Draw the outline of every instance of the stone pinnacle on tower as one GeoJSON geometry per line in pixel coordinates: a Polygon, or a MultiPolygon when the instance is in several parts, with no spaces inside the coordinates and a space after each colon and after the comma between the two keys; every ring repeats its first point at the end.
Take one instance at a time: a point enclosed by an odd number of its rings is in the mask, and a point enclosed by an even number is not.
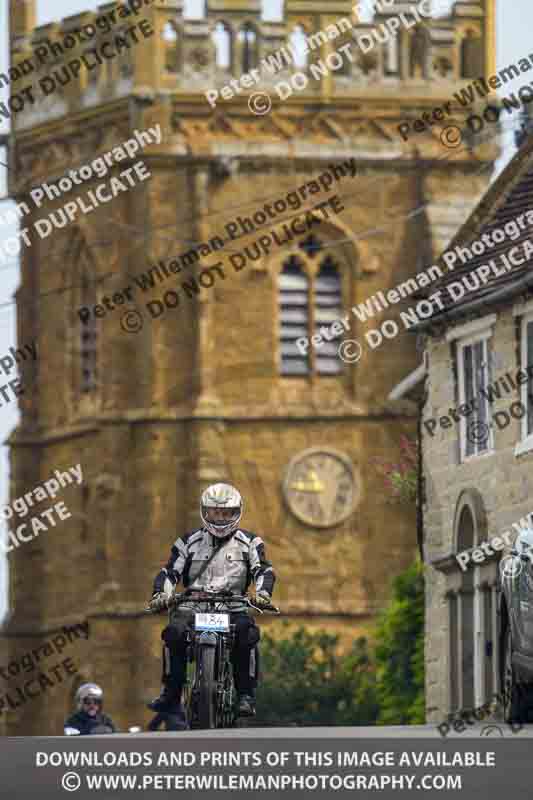
{"type": "Polygon", "coordinates": [[[36,0],[10,0],[9,7],[9,31],[11,48],[16,47],[20,39],[26,37],[36,27],[36,0]]]}

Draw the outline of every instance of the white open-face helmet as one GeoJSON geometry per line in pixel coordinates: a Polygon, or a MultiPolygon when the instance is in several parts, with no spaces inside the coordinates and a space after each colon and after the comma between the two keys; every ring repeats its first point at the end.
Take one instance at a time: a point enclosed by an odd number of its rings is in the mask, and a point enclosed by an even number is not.
{"type": "Polygon", "coordinates": [[[228,536],[238,527],[243,511],[243,503],[241,495],[233,486],[223,483],[218,483],[210,486],[202,493],[200,505],[200,515],[206,529],[213,535],[219,538],[224,538],[228,536]],[[233,512],[226,519],[217,521],[214,511],[220,509],[233,512]]]}
{"type": "Polygon", "coordinates": [[[101,707],[103,703],[103,691],[101,687],[94,683],[85,683],[80,686],[76,693],[75,698],[79,711],[83,710],[84,700],[88,698],[91,698],[98,701],[101,707]]]}

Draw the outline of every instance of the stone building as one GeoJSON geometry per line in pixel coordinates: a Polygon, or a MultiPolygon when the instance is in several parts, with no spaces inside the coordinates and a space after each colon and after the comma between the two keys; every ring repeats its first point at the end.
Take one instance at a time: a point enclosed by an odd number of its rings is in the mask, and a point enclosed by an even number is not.
{"type": "MultiPolygon", "coordinates": [[[[32,233],[22,255],[22,279],[17,295],[19,341],[37,340],[38,361],[23,366],[22,421],[11,437],[11,498],[28,491],[56,469],[82,463],[84,484],[64,490],[72,518],[9,554],[10,616],[2,632],[12,660],[65,626],[89,620],[91,638],[68,645],[79,674],[38,698],[7,709],[9,734],[58,733],[79,680],[91,678],[106,686],[109,710],[122,726],[147,719],[140,705],[158,691],[161,621],[142,614],[154,577],[177,534],[198,525],[198,496],[208,483],[226,479],[238,485],[246,500],[244,527],[262,532],[278,574],[277,599],[291,623],[340,632],[345,640],[365,630],[389,597],[391,578],[410,563],[416,551],[415,514],[387,503],[373,457],[394,458],[401,435],[415,431],[415,410],[399,410],[385,398],[403,374],[417,363],[414,340],[405,335],[353,363],[343,363],[333,341],[302,355],[295,341],[348,314],[351,337],[362,340],[365,328],[349,310],[377,291],[400,283],[432,261],[487,187],[498,147],[445,151],[435,127],[404,143],[397,125],[451,99],[458,86],[494,68],[494,8],[492,0],[456,1],[449,16],[413,25],[412,2],[396,3],[372,22],[357,22],[335,42],[322,35],[306,66],[288,66],[276,76],[262,68],[258,90],[270,91],[275,101],[271,114],[251,114],[248,88],[212,107],[204,95],[257,66],[295,35],[310,37],[352,13],[348,1],[287,0],[283,22],[262,22],[258,0],[210,0],[203,19],[184,19],[180,0],[144,5],[141,13],[154,33],[97,64],[93,55],[68,81],[64,64],[114,42],[118,30],[134,23],[123,17],[85,42],[70,33],[96,21],[92,11],[35,28],[35,0],[12,0],[11,5],[12,64],[19,65],[49,43],[62,45],[25,79],[35,90],[36,103],[13,104],[9,159],[11,196],[30,207],[22,222],[32,233]],[[58,219],[65,202],[110,179],[109,174],[35,206],[29,191],[46,182],[49,186],[141,131],[160,126],[162,137],[138,153],[151,178],[41,237],[33,227],[41,219],[58,219]],[[279,103],[273,85],[327,58],[333,48],[403,12],[411,25],[365,54],[353,45],[354,59],[279,103]],[[282,233],[283,222],[336,195],[327,220],[312,215],[313,228],[261,254],[256,246],[257,234],[282,233]],[[257,217],[267,202],[286,204],[289,193],[336,170],[335,186],[269,222],[257,217]],[[255,214],[257,231],[228,243],[227,227],[255,214]],[[354,157],[356,177],[341,176],[339,167],[354,157]],[[150,269],[154,290],[143,291],[140,276],[150,269]],[[246,244],[252,254],[244,268],[238,257],[246,244]],[[81,319],[79,308],[99,309],[81,319]],[[213,251],[224,234],[225,250],[213,251]]],[[[97,10],[100,17],[116,8],[110,2],[97,10]]],[[[460,121],[466,110],[457,108],[452,119],[460,121]]]]}
{"type": "Polygon", "coordinates": [[[424,552],[426,565],[426,708],[428,721],[441,721],[448,713],[480,707],[501,691],[500,563],[519,530],[526,525],[533,508],[533,479],[531,470],[533,447],[533,276],[533,138],[529,134],[522,147],[447,248],[441,262],[447,273],[430,291],[441,291],[442,309],[415,328],[426,337],[425,367],[404,382],[404,388],[413,391],[422,377],[426,383],[422,417],[422,444],[425,488],[424,519],[424,552]]]}

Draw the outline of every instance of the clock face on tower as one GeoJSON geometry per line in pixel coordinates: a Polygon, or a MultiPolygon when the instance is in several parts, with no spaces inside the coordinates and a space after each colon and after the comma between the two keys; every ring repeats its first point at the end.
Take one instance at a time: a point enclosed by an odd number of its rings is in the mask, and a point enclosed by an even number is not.
{"type": "Polygon", "coordinates": [[[294,515],[303,522],[313,527],[325,528],[334,526],[345,520],[353,511],[360,498],[360,490],[361,482],[355,468],[347,456],[329,448],[317,448],[307,449],[292,459],[288,466],[283,489],[288,506],[294,515]]]}

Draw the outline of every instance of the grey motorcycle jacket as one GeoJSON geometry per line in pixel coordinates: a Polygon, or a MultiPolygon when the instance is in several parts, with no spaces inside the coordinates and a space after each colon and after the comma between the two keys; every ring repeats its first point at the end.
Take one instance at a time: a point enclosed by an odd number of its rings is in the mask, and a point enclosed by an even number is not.
{"type": "MultiPolygon", "coordinates": [[[[271,564],[266,558],[264,542],[258,535],[246,530],[238,529],[227,539],[219,539],[213,536],[204,528],[200,528],[177,539],[171,549],[171,554],[167,563],[154,580],[154,593],[168,591],[181,580],[184,587],[189,589],[217,591],[228,590],[235,594],[244,594],[254,580],[256,591],[263,590],[272,595],[275,581],[275,575],[271,564]],[[218,551],[198,581],[195,580],[203,565],[213,554],[214,550],[218,551]]],[[[235,603],[231,610],[240,610],[235,603]]]]}

